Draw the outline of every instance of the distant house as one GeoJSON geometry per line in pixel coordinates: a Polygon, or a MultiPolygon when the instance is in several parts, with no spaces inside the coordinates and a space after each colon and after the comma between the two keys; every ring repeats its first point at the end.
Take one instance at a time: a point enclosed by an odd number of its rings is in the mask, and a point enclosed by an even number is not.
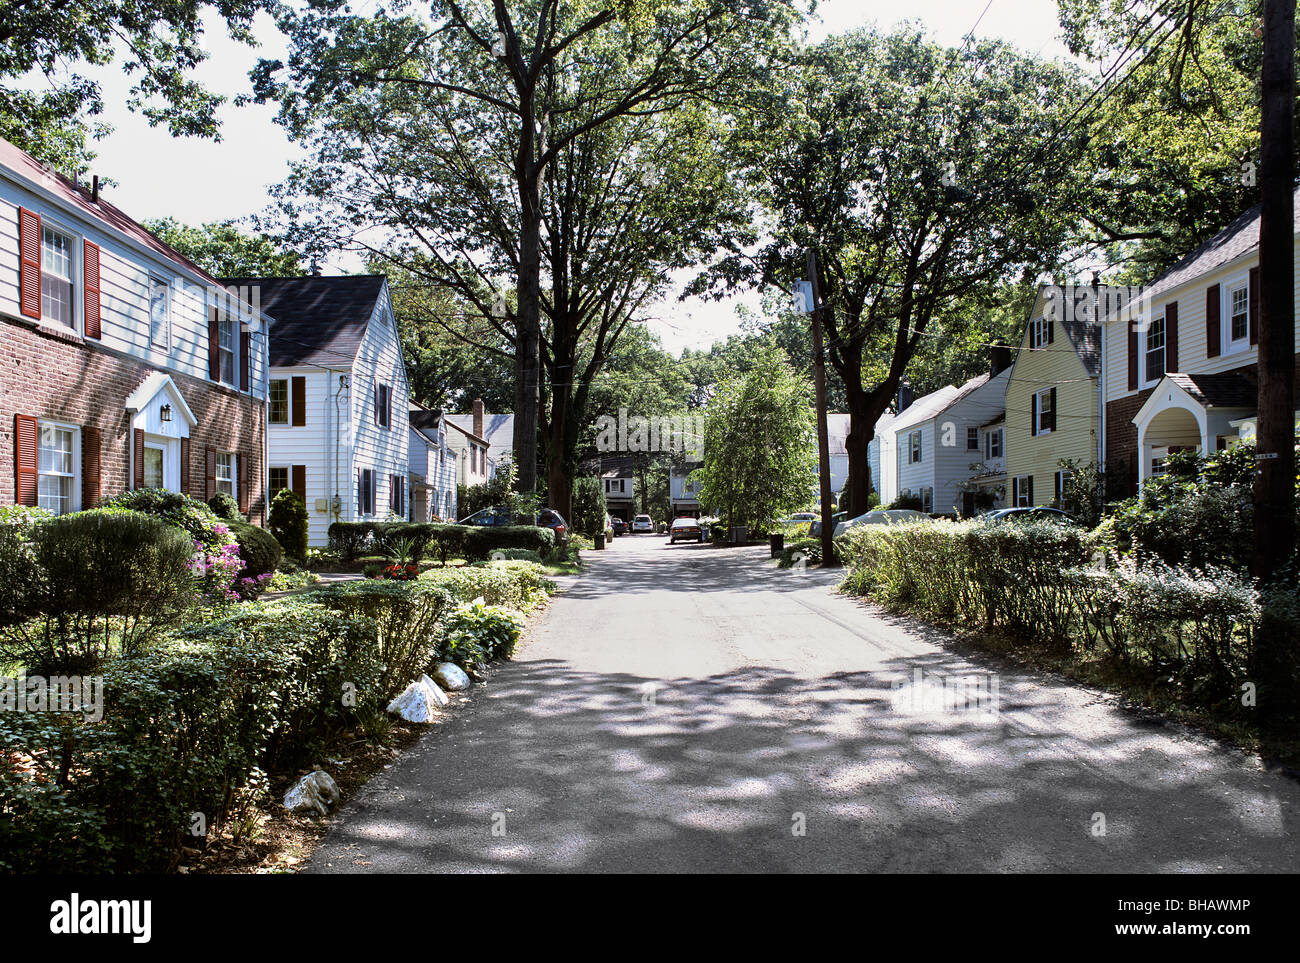
{"type": "Polygon", "coordinates": [[[603,471],[601,475],[608,512],[611,516],[622,518],[626,521],[631,521],[636,513],[635,506],[635,481],[633,469],[630,460],[625,464],[618,464],[603,471]]]}
{"type": "Polygon", "coordinates": [[[408,496],[409,389],[387,281],[383,276],[359,275],[334,277],[232,278],[223,283],[256,292],[264,309],[275,319],[271,329],[271,372],[267,412],[269,445],[269,491],[291,488],[307,502],[310,545],[325,545],[331,522],[407,517],[408,496]]]}
{"type": "Polygon", "coordinates": [[[1005,452],[1008,506],[1049,505],[1058,500],[1070,473],[1059,464],[1066,459],[1082,465],[1101,464],[1100,407],[1101,338],[1098,326],[1057,309],[1044,297],[1048,287],[1042,285],[1025,329],[1007,389],[1005,452]]]}
{"type": "Polygon", "coordinates": [[[492,477],[493,471],[489,461],[490,442],[485,433],[482,403],[476,401],[474,413],[469,417],[469,425],[462,425],[459,420],[468,416],[446,415],[443,422],[449,430],[446,435],[446,441],[456,455],[456,483],[468,486],[484,484],[492,477]]]}
{"type": "Polygon", "coordinates": [[[58,175],[7,141],[0,140],[0,455],[0,503],[40,507],[58,513],[76,512],[130,489],[161,488],[206,500],[220,492],[233,496],[245,518],[262,524],[266,515],[267,316],[155,237],[91,187],[58,175]]]}
{"type": "Polygon", "coordinates": [[[913,401],[909,401],[909,392],[900,392],[899,412],[886,425],[879,436],[881,465],[880,492],[882,504],[889,505],[901,495],[915,495],[925,503],[928,498],[933,505],[933,466],[938,439],[933,424],[934,416],[953,400],[959,390],[951,385],[938,390],[913,401]]]}
{"type": "MultiPolygon", "coordinates": [[[[1187,448],[1208,454],[1254,435],[1257,405],[1258,251],[1260,212],[1257,205],[1169,269],[1144,290],[1145,302],[1106,313],[1103,344],[1104,456],[1108,476],[1131,492],[1144,480],[1162,472],[1165,458],[1172,453],[1187,448]]],[[[1300,207],[1297,203],[1295,224],[1300,233],[1300,207]]],[[[1300,243],[1296,243],[1296,261],[1300,265],[1300,243]]]]}
{"type": "Polygon", "coordinates": [[[446,414],[448,422],[470,431],[487,440],[488,477],[494,476],[497,469],[513,457],[513,446],[514,413],[486,413],[481,399],[476,399],[471,414],[446,414]]]}
{"type": "Polygon", "coordinates": [[[448,434],[457,430],[449,428],[442,413],[410,402],[410,438],[408,449],[410,502],[408,517],[414,522],[453,521],[458,518],[457,487],[458,454],[448,442],[448,434]]]}
{"type": "MultiPolygon", "coordinates": [[[[699,482],[689,477],[699,466],[698,462],[692,463],[688,462],[681,465],[674,465],[670,471],[670,513],[673,518],[688,516],[693,517],[700,517],[702,509],[698,496],[699,490],[699,482]]],[[[607,492],[607,504],[609,498],[607,492]]]]}

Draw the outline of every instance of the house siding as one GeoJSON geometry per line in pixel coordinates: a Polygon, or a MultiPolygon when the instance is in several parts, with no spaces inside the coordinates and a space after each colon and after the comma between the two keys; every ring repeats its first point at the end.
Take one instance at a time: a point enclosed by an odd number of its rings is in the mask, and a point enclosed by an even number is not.
{"type": "Polygon", "coordinates": [[[387,517],[389,513],[390,475],[408,476],[409,414],[409,387],[386,285],[383,296],[379,299],[354,362],[351,383],[351,416],[355,427],[348,478],[349,494],[343,495],[345,504],[351,505],[352,519],[387,517]],[[358,470],[370,469],[375,472],[374,515],[360,515],[356,480],[358,470]],[[375,387],[378,382],[391,385],[391,426],[385,427],[376,424],[375,387]]]}
{"type": "Polygon", "coordinates": [[[301,465],[305,469],[306,502],[309,524],[309,545],[322,546],[328,543],[328,527],[336,519],[331,509],[334,496],[338,495],[343,509],[351,503],[355,486],[349,471],[351,442],[349,414],[352,394],[348,387],[343,387],[336,406],[335,395],[340,379],[348,377],[347,371],[323,371],[314,367],[272,368],[272,379],[288,380],[291,393],[293,377],[304,378],[304,425],[292,426],[292,401],[290,396],[290,425],[269,424],[269,466],[290,468],[301,465]],[[325,500],[326,510],[320,511],[317,502],[325,500]],[[335,457],[338,461],[337,483],[335,477],[335,457]],[[340,432],[336,443],[336,420],[340,432]]]}

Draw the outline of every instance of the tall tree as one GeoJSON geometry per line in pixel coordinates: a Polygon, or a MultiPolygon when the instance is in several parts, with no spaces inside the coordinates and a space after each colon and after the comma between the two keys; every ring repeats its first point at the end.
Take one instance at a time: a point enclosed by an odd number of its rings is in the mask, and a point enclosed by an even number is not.
{"type": "Polygon", "coordinates": [[[244,232],[234,220],[208,223],[197,227],[185,225],[172,218],[146,220],[142,226],[214,277],[285,277],[300,276],[305,273],[302,260],[294,251],[285,248],[266,234],[244,232]]]}
{"type": "Polygon", "coordinates": [[[128,106],[143,113],[151,124],[166,124],[173,134],[218,138],[217,108],[226,100],[194,79],[191,71],[208,58],[201,46],[204,10],[212,10],[223,19],[231,37],[252,45],[251,23],[256,12],[276,6],[274,0],[217,0],[202,4],[185,0],[85,0],[71,7],[63,0],[0,0],[0,134],[38,159],[69,174],[86,172],[92,157],[86,138],[106,135],[110,128],[97,118],[104,112],[100,84],[77,72],[86,65],[101,66],[116,62],[133,81],[128,106]]]}
{"type": "Polygon", "coordinates": [[[515,344],[515,443],[521,492],[535,489],[542,357],[544,192],[548,169],[583,136],[624,118],[652,116],[698,100],[725,98],[744,87],[764,46],[796,21],[795,0],[636,0],[605,4],[548,0],[492,1],[489,8],[437,0],[426,11],[408,0],[370,17],[357,16],[344,0],[326,0],[281,16],[281,26],[294,42],[286,78],[280,62],[264,62],[254,74],[259,97],[280,99],[282,120],[295,136],[310,143],[316,156],[295,174],[289,187],[317,203],[339,196],[334,238],[411,255],[421,252],[435,279],[498,323],[515,344]],[[505,314],[491,314],[508,286],[518,303],[505,314]]]}

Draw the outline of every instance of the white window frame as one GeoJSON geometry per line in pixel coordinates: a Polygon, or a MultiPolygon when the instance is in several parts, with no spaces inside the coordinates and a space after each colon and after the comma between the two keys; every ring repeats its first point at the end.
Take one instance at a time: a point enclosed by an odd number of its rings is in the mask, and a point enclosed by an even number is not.
{"type": "Polygon", "coordinates": [[[286,426],[290,424],[291,416],[291,390],[290,379],[284,378],[269,379],[268,387],[267,402],[268,424],[273,425],[286,426]],[[277,420],[272,417],[275,385],[284,385],[284,420],[277,420]]]}
{"type": "Polygon", "coordinates": [[[908,464],[920,464],[923,460],[923,446],[922,431],[919,429],[909,433],[908,439],[909,453],[909,459],[908,464]]]}
{"type": "Polygon", "coordinates": [[[170,282],[158,274],[150,273],[148,277],[149,331],[149,342],[151,346],[170,353],[171,341],[172,292],[170,282]],[[154,301],[155,285],[160,285],[164,295],[164,311],[165,315],[162,322],[161,341],[155,336],[154,323],[154,301]]]}
{"type": "Polygon", "coordinates": [[[221,310],[218,316],[218,382],[233,387],[237,387],[238,369],[238,334],[239,328],[238,319],[227,311],[221,310]],[[230,377],[226,378],[225,365],[225,360],[228,355],[230,362],[230,377]],[[224,343],[224,335],[228,329],[230,334],[230,345],[227,349],[224,343]]]}
{"type": "Polygon", "coordinates": [[[1158,384],[1167,372],[1167,361],[1168,331],[1166,310],[1162,310],[1152,316],[1150,322],[1146,329],[1139,332],[1141,353],[1140,361],[1141,386],[1145,388],[1158,384]],[[1149,359],[1157,350],[1160,354],[1161,361],[1159,374],[1153,377],[1149,374],[1149,359]],[[1151,347],[1151,341],[1157,329],[1157,324],[1160,341],[1158,348],[1151,347]]]}
{"type": "Polygon", "coordinates": [[[929,486],[924,486],[920,488],[919,495],[921,501],[922,509],[921,510],[927,514],[933,512],[933,488],[929,486]]]}
{"type": "MultiPolygon", "coordinates": [[[[1036,399],[1035,408],[1035,415],[1037,422],[1034,427],[1036,435],[1043,435],[1052,433],[1055,429],[1043,427],[1044,399],[1050,401],[1052,393],[1052,387],[1037,390],[1034,394],[1036,399]]],[[[1054,417],[1053,424],[1055,419],[1055,410],[1053,410],[1054,417]]]]}
{"type": "Polygon", "coordinates": [[[999,428],[991,429],[986,432],[984,450],[985,454],[985,458],[989,460],[1002,457],[1002,438],[1003,428],[999,428]],[[994,451],[995,446],[997,450],[994,451]]]}
{"type": "Polygon", "coordinates": [[[980,447],[979,440],[979,430],[978,426],[967,426],[967,436],[966,449],[969,451],[979,451],[980,447]]]}
{"type": "Polygon", "coordinates": [[[147,459],[149,451],[157,451],[160,455],[160,483],[156,486],[150,486],[145,479],[145,488],[155,487],[163,490],[168,488],[168,459],[169,453],[168,444],[150,441],[146,441],[143,446],[142,459],[146,465],[147,472],[147,459]]]}
{"type": "Polygon", "coordinates": [[[1031,321],[1030,328],[1030,350],[1041,350],[1047,348],[1049,344],[1049,319],[1042,317],[1031,321]]]}
{"type": "Polygon", "coordinates": [[[1012,497],[1013,507],[1031,507],[1029,501],[1028,485],[1023,483],[1027,483],[1031,477],[1030,475],[1014,476],[1013,482],[1012,497]]]}
{"type": "Polygon", "coordinates": [[[272,474],[279,471],[285,472],[285,483],[282,488],[291,490],[292,480],[292,473],[291,466],[285,465],[273,465],[268,467],[268,499],[274,498],[275,494],[282,489],[277,488],[272,480],[272,474]]]}
{"type": "Polygon", "coordinates": [[[81,470],[81,431],[80,426],[51,419],[37,419],[37,503],[41,508],[40,482],[42,477],[70,478],[66,510],[60,514],[78,511],[81,503],[81,470]],[[70,450],[69,454],[70,472],[42,471],[40,467],[41,435],[44,428],[67,432],[70,436],[70,450]]]}
{"type": "Polygon", "coordinates": [[[1064,494],[1065,487],[1072,478],[1073,472],[1067,469],[1057,470],[1054,474],[1055,500],[1059,503],[1064,494]]]}
{"type": "Polygon", "coordinates": [[[227,491],[222,485],[229,485],[228,495],[238,500],[237,458],[235,452],[220,452],[216,452],[215,466],[215,488],[217,492],[227,491]],[[223,459],[229,459],[226,463],[229,476],[227,477],[222,475],[223,459]]]}
{"type": "Polygon", "coordinates": [[[1250,346],[1250,298],[1249,273],[1232,278],[1221,285],[1222,306],[1221,311],[1221,354],[1230,354],[1248,350],[1250,346]],[[1239,338],[1233,338],[1232,325],[1233,295],[1238,292],[1244,292],[1246,307],[1245,322],[1245,333],[1239,338]]]}
{"type": "Polygon", "coordinates": [[[76,334],[82,333],[82,314],[78,296],[78,277],[84,285],[84,274],[82,270],[82,251],[84,247],[81,235],[55,219],[42,214],[40,221],[41,236],[40,299],[41,323],[60,330],[68,330],[76,334]],[[70,317],[67,323],[48,316],[45,310],[44,280],[48,260],[45,248],[45,234],[47,230],[68,239],[69,309],[70,317]]]}

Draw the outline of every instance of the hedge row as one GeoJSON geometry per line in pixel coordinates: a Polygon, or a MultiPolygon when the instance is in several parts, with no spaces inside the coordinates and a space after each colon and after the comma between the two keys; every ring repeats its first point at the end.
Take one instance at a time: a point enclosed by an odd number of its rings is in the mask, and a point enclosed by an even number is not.
{"type": "Polygon", "coordinates": [[[1072,646],[1127,663],[1141,663],[1182,687],[1190,701],[1205,704],[1232,701],[1249,665],[1254,629],[1260,614],[1259,596],[1247,578],[1226,570],[1175,567],[1158,560],[1109,562],[1090,532],[1052,522],[1005,524],[937,522],[910,525],[857,527],[836,540],[837,551],[849,569],[842,589],[935,618],[1005,631],[1048,645],[1072,646]]]}
{"type": "Polygon", "coordinates": [[[517,562],[445,572],[410,582],[367,581],[331,586],[296,598],[246,605],[232,617],[179,634],[136,657],[109,661],[103,672],[102,718],[42,711],[0,711],[0,870],[10,872],[161,872],[175,867],[182,846],[197,847],[211,828],[248,812],[259,801],[270,773],[288,777],[313,762],[334,736],[375,712],[430,663],[468,650],[443,629],[456,620],[460,604],[478,598],[527,608],[550,587],[535,565],[517,562]]]}
{"type": "Polygon", "coordinates": [[[452,524],[397,522],[335,522],[328,529],[330,547],[349,562],[365,554],[377,554],[396,551],[399,544],[404,543],[415,562],[426,556],[437,558],[444,563],[451,558],[463,558],[470,561],[488,560],[494,550],[511,549],[531,550],[544,557],[552,553],[556,545],[554,533],[550,529],[531,525],[495,526],[473,526],[452,524]]]}

